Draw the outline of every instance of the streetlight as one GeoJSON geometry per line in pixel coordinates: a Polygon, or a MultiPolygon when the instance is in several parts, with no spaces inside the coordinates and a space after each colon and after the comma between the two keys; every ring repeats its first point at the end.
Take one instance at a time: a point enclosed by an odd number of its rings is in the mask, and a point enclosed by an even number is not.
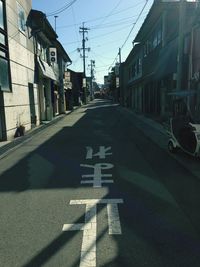
{"type": "Polygon", "coordinates": [[[59,17],[56,15],[54,16],[55,20],[55,33],[56,31],[56,19],[59,17]]]}

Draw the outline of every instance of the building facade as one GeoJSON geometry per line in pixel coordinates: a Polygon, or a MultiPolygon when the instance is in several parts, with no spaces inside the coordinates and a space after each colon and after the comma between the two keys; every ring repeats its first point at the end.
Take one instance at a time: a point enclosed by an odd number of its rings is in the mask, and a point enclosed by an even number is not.
{"type": "MultiPolygon", "coordinates": [[[[57,87],[59,76],[55,74],[52,64],[50,62],[50,48],[53,48],[52,41],[56,40],[57,36],[55,32],[46,18],[45,14],[40,11],[36,10],[31,10],[30,15],[29,13],[28,23],[31,29],[31,34],[34,44],[35,56],[36,78],[38,85],[39,104],[40,116],[40,122],[53,120],[54,112],[57,112],[57,108],[54,106],[57,105],[55,96],[57,91],[57,87]]],[[[57,55],[56,50],[52,50],[55,54],[54,56],[55,60],[55,64],[57,64],[57,55]]]]}
{"type": "Polygon", "coordinates": [[[57,35],[47,19],[45,14],[43,12],[36,10],[31,10],[29,16],[28,23],[31,29],[31,34],[33,39],[35,52],[36,80],[37,78],[38,85],[40,116],[40,122],[48,121],[52,120],[57,114],[63,113],[65,108],[64,87],[63,78],[64,80],[64,74],[67,62],[71,62],[71,61],[61,44],[57,39],[57,35]]]}
{"type": "Polygon", "coordinates": [[[183,1],[175,2],[170,2],[154,1],[152,6],[133,43],[133,48],[127,58],[122,67],[122,74],[120,88],[123,100],[121,104],[128,106],[136,111],[157,116],[164,116],[170,112],[171,108],[171,100],[167,93],[178,89],[183,90],[188,89],[188,70],[189,64],[185,64],[188,59],[185,55],[188,44],[188,35],[192,28],[193,20],[197,11],[197,4],[193,2],[184,2],[184,9],[183,6],[183,1]]]}
{"type": "Polygon", "coordinates": [[[53,63],[53,67],[55,72],[57,76],[57,83],[56,90],[57,88],[56,95],[54,90],[54,97],[55,98],[54,102],[54,115],[56,114],[55,112],[62,113],[64,113],[66,110],[67,102],[66,104],[65,91],[65,83],[64,85],[65,79],[65,73],[68,65],[71,64],[71,60],[61,44],[58,40],[57,40],[53,42],[54,47],[56,48],[57,57],[56,62],[53,63]]]}
{"type": "Polygon", "coordinates": [[[73,106],[77,106],[81,105],[84,101],[83,82],[83,73],[81,72],[76,72],[70,69],[67,69],[65,72],[65,84],[64,82],[65,88],[64,86],[65,92],[66,110],[69,110],[73,109],[73,106]]]}
{"type": "Polygon", "coordinates": [[[35,79],[35,74],[34,51],[33,41],[30,37],[30,29],[26,23],[32,4],[32,0],[17,0],[19,1],[11,0],[0,0],[0,66],[1,70],[0,77],[0,85],[1,89],[0,98],[1,113],[0,118],[0,140],[12,139],[17,134],[17,130],[21,125],[26,130],[28,130],[39,123],[38,94],[37,85],[35,79]]]}
{"type": "Polygon", "coordinates": [[[0,0],[0,94],[0,141],[11,139],[22,135],[27,131],[45,121],[50,121],[55,116],[65,111],[64,74],[67,63],[72,62],[61,44],[57,39],[57,35],[48,21],[44,13],[36,10],[32,10],[32,0],[0,0]]]}

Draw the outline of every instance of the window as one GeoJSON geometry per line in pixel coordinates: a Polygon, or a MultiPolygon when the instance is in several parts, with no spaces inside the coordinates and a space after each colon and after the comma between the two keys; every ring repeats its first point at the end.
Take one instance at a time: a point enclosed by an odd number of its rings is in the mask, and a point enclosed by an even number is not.
{"type": "Polygon", "coordinates": [[[10,80],[10,69],[8,51],[7,34],[5,21],[5,2],[4,0],[0,0],[0,71],[1,69],[0,76],[0,87],[2,91],[11,91],[10,80]]]}
{"type": "Polygon", "coordinates": [[[25,32],[26,28],[25,15],[25,13],[23,7],[18,3],[17,2],[18,16],[18,24],[19,30],[25,32]]]}
{"type": "Polygon", "coordinates": [[[4,33],[3,35],[0,31],[0,44],[5,45],[6,43],[4,33]]]}
{"type": "Polygon", "coordinates": [[[4,29],[4,22],[3,9],[3,3],[4,2],[0,1],[0,28],[4,29]]]}
{"type": "Polygon", "coordinates": [[[45,47],[44,43],[40,40],[38,40],[37,43],[37,54],[40,58],[42,60],[46,62],[48,62],[48,58],[47,47],[45,47]]]}
{"type": "Polygon", "coordinates": [[[133,65],[132,64],[131,73],[132,78],[136,79],[141,74],[142,68],[142,62],[140,57],[138,57],[135,61],[133,65]]]}
{"type": "Polygon", "coordinates": [[[47,63],[47,49],[44,47],[42,47],[41,56],[42,60],[46,61],[47,63]]]}
{"type": "Polygon", "coordinates": [[[153,50],[162,42],[162,31],[161,24],[159,24],[149,37],[144,46],[143,51],[143,56],[145,57],[153,50]]]}
{"type": "Polygon", "coordinates": [[[158,44],[157,39],[157,34],[158,33],[154,32],[152,40],[152,49],[156,48],[158,44]]]}
{"type": "Polygon", "coordinates": [[[151,44],[149,40],[147,40],[144,46],[144,57],[146,57],[149,53],[151,50],[150,51],[151,45],[151,44]]]}
{"type": "Polygon", "coordinates": [[[162,34],[161,25],[159,25],[156,29],[153,34],[153,50],[155,48],[161,43],[162,39],[162,34]]]}
{"type": "Polygon", "coordinates": [[[9,67],[8,60],[5,58],[0,57],[0,70],[1,68],[0,83],[1,89],[4,91],[10,91],[9,74],[9,67]]]}
{"type": "Polygon", "coordinates": [[[162,41],[162,33],[161,26],[158,30],[157,34],[158,42],[158,46],[162,41]]]}

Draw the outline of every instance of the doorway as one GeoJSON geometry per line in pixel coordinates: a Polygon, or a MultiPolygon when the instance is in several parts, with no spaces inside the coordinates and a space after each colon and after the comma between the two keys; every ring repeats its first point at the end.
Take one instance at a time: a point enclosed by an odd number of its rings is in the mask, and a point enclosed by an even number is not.
{"type": "Polygon", "coordinates": [[[30,108],[31,124],[31,128],[35,127],[37,119],[36,116],[35,106],[34,91],[33,84],[31,83],[28,84],[29,92],[29,100],[30,108]]]}
{"type": "Polygon", "coordinates": [[[3,92],[1,91],[1,87],[0,89],[0,141],[6,141],[7,139],[6,125],[5,116],[4,101],[3,92]]]}

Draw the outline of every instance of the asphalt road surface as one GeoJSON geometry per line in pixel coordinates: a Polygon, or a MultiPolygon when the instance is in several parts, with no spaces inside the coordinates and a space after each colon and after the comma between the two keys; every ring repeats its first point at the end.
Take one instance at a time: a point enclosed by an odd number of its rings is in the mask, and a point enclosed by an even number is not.
{"type": "Polygon", "coordinates": [[[113,103],[99,100],[93,102],[86,107],[80,108],[56,123],[33,136],[31,140],[25,143],[0,161],[0,266],[5,267],[56,267],[60,266],[67,267],[123,267],[200,267],[200,180],[191,173],[165,150],[149,138],[147,130],[145,135],[135,125],[130,113],[113,103]]]}

